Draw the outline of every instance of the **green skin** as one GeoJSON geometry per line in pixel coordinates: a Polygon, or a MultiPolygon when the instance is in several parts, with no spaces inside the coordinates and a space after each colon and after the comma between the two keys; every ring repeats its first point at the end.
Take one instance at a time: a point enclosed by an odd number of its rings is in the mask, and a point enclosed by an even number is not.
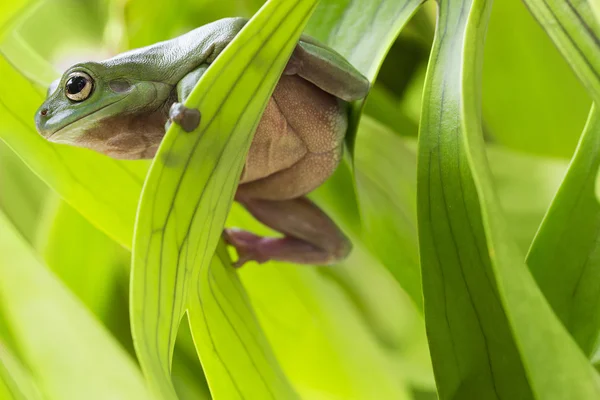
{"type": "MultiPolygon", "coordinates": [[[[250,260],[264,262],[270,259],[303,264],[332,264],[346,257],[351,249],[350,242],[332,220],[304,196],[323,183],[333,172],[340,161],[347,124],[347,103],[364,97],[369,89],[369,81],[339,54],[309,37],[302,35],[263,114],[250,149],[235,198],[261,222],[285,235],[279,238],[262,237],[236,229],[225,229],[225,240],[238,250],[237,267],[250,260]]],[[[204,72],[247,22],[241,18],[230,18],[213,22],[174,39],[124,53],[102,62],[87,62],[74,65],[50,87],[47,98],[36,114],[35,120],[38,131],[49,141],[89,148],[115,158],[126,159],[153,158],[169,124],[176,123],[189,133],[199,125],[200,112],[186,108],[183,103],[204,72]]]]}

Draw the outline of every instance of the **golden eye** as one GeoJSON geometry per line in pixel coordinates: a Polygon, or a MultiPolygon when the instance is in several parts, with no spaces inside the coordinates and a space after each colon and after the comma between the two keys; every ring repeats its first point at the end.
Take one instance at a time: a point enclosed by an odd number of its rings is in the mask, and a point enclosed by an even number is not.
{"type": "Polygon", "coordinates": [[[87,74],[83,72],[74,72],[68,78],[65,86],[66,92],[66,96],[71,100],[78,102],[82,101],[88,98],[92,92],[93,86],[93,81],[91,77],[87,74]]]}

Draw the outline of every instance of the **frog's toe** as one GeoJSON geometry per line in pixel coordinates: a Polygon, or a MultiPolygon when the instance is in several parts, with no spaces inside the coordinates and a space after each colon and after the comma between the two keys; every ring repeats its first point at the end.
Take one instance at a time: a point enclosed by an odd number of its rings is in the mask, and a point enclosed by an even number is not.
{"type": "Polygon", "coordinates": [[[183,130],[187,132],[191,132],[197,128],[200,122],[201,114],[197,109],[193,109],[185,107],[182,103],[174,103],[171,107],[169,113],[169,120],[166,125],[169,125],[169,121],[177,124],[181,126],[183,130]]]}
{"type": "Polygon", "coordinates": [[[229,229],[225,229],[223,233],[223,237],[226,243],[234,247],[238,253],[238,257],[237,261],[233,263],[234,267],[238,268],[242,266],[247,262],[254,261],[261,263],[267,262],[269,258],[260,253],[260,242],[266,239],[252,233],[234,228],[229,229]]]}

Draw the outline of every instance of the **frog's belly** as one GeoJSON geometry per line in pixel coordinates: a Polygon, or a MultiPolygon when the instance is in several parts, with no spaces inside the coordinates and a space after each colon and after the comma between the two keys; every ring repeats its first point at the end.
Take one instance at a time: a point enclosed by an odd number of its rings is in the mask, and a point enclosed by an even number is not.
{"type": "Polygon", "coordinates": [[[246,192],[255,192],[254,197],[275,199],[292,198],[305,194],[318,186],[331,175],[339,163],[344,135],[347,129],[347,111],[344,103],[335,97],[296,75],[282,77],[269,101],[252,142],[241,179],[241,183],[246,192]]]}

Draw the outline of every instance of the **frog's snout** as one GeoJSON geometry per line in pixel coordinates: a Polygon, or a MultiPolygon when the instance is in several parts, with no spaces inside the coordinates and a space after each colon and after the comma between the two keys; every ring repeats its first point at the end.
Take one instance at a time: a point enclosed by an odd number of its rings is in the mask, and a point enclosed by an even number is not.
{"type": "Polygon", "coordinates": [[[51,115],[49,108],[44,106],[40,108],[37,112],[35,116],[35,123],[37,131],[43,136],[47,138],[49,136],[48,133],[47,121],[48,121],[51,115]]]}

